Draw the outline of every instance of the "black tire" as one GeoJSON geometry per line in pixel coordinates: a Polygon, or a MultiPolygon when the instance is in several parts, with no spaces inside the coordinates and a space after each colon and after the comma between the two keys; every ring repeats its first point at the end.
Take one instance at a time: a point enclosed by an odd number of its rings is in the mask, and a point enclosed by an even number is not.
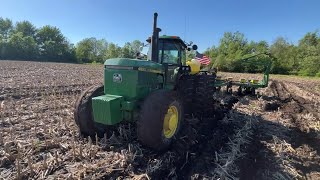
{"type": "Polygon", "coordinates": [[[93,118],[92,105],[92,98],[98,96],[103,95],[104,91],[103,92],[104,86],[102,85],[95,85],[88,88],[84,91],[81,94],[76,101],[74,109],[74,118],[76,123],[79,128],[81,134],[87,137],[88,136],[95,136],[95,134],[97,134],[102,137],[104,133],[103,128],[100,128],[96,126],[93,118]]]}
{"type": "Polygon", "coordinates": [[[183,101],[183,105],[184,113],[188,114],[192,114],[193,112],[193,99],[195,91],[194,86],[194,80],[195,76],[193,75],[182,75],[179,79],[177,85],[177,91],[179,98],[183,101]]]}
{"type": "Polygon", "coordinates": [[[180,129],[184,116],[183,105],[181,101],[175,94],[175,92],[166,90],[157,90],[149,95],[145,100],[142,105],[140,116],[137,122],[137,135],[138,139],[142,144],[155,150],[161,151],[168,148],[172,141],[178,133],[180,129]],[[164,136],[163,129],[164,119],[170,105],[174,105],[178,111],[178,123],[177,128],[174,134],[171,138],[167,138],[164,136]]]}
{"type": "Polygon", "coordinates": [[[215,78],[215,76],[205,74],[201,74],[197,76],[197,82],[195,86],[195,91],[194,102],[195,106],[194,111],[195,109],[195,114],[199,117],[210,117],[214,111],[214,101],[213,97],[216,90],[214,86],[215,78]]]}

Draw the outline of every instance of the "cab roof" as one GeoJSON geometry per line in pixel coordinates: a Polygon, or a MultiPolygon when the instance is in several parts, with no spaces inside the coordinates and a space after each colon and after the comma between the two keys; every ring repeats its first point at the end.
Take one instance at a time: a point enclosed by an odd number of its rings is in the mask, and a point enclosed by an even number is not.
{"type": "MultiPolygon", "coordinates": [[[[164,36],[160,36],[159,39],[164,39],[176,41],[180,42],[184,47],[188,47],[187,46],[182,39],[178,36],[174,36],[162,35],[164,36]]],[[[151,43],[151,38],[150,36],[147,40],[147,42],[151,43]]]]}

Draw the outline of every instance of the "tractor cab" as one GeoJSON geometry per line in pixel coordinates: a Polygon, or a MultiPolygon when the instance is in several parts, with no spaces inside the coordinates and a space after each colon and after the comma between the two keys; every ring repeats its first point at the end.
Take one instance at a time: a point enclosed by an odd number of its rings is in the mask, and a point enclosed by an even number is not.
{"type": "MultiPolygon", "coordinates": [[[[164,35],[159,37],[156,46],[157,46],[156,50],[157,58],[152,59],[152,45],[148,47],[150,47],[147,55],[148,59],[152,61],[163,65],[165,70],[165,83],[164,83],[167,88],[173,88],[176,82],[176,74],[180,67],[185,66],[186,62],[186,54],[187,46],[180,37],[176,36],[170,36],[164,35]]],[[[151,43],[151,38],[147,39],[147,43],[151,43]]]]}
{"type": "MultiPolygon", "coordinates": [[[[186,65],[185,64],[186,60],[186,53],[187,45],[182,41],[180,37],[176,36],[171,36],[163,35],[165,36],[160,36],[158,42],[158,56],[157,63],[164,64],[168,64],[172,66],[186,65]]],[[[148,60],[152,60],[151,53],[152,49],[151,45],[148,52],[148,60]]],[[[147,43],[151,43],[151,39],[147,39],[147,43]]]]}

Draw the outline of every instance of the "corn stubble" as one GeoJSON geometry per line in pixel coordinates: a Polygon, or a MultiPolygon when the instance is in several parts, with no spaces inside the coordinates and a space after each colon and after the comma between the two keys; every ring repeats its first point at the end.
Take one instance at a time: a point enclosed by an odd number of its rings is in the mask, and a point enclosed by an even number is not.
{"type": "MultiPolygon", "coordinates": [[[[201,120],[191,119],[186,123],[195,124],[184,131],[176,144],[165,153],[158,154],[142,147],[137,141],[134,124],[122,124],[115,129],[113,134],[109,136],[105,134],[103,138],[80,137],[77,127],[73,119],[73,106],[76,99],[84,89],[94,84],[101,84],[103,79],[102,66],[27,62],[2,61],[0,67],[0,179],[45,179],[49,178],[72,179],[93,179],[110,178],[149,179],[161,177],[167,178],[204,177],[192,167],[197,158],[202,158],[200,149],[195,147],[207,145],[199,140],[200,132],[197,128],[201,120]],[[188,144],[181,149],[176,148],[180,144],[188,144]]],[[[221,121],[222,126],[233,128],[221,146],[214,148],[208,157],[202,157],[206,159],[212,159],[209,171],[205,177],[216,179],[239,179],[242,171],[246,171],[240,165],[250,155],[248,150],[252,146],[256,146],[257,131],[264,127],[264,134],[260,133],[263,138],[258,139],[265,149],[274,155],[266,154],[266,158],[276,159],[271,167],[260,166],[254,177],[262,177],[268,179],[304,178],[302,170],[296,168],[290,159],[297,157],[301,159],[305,158],[305,152],[309,153],[308,163],[314,163],[318,162],[319,155],[314,146],[292,145],[291,140],[281,128],[273,130],[278,126],[291,128],[296,125],[301,132],[312,133],[312,138],[319,138],[320,127],[318,112],[310,111],[299,113],[293,118],[285,116],[287,112],[280,110],[276,110],[271,113],[263,111],[263,106],[269,102],[261,98],[251,97],[240,97],[239,102],[232,107],[221,121]],[[270,121],[276,125],[267,123],[261,128],[261,122],[270,121]],[[273,167],[280,167],[277,171],[273,167]]],[[[319,91],[311,87],[304,90],[302,85],[309,84],[305,81],[279,78],[276,80],[286,82],[287,88],[292,87],[305,99],[313,95],[313,103],[319,106],[319,91]],[[298,81],[298,85],[294,84],[298,81]]],[[[274,90],[270,88],[260,93],[267,96],[272,94],[274,90]]],[[[317,177],[319,172],[309,172],[311,178],[317,177]]],[[[212,129],[213,134],[219,127],[219,123],[216,129],[212,129]]],[[[240,74],[235,75],[241,79],[240,74]]]]}

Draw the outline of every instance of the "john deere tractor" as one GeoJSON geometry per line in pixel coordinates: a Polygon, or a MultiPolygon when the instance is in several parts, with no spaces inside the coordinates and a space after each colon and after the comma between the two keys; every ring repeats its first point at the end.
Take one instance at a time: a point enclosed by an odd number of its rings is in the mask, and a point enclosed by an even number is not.
{"type": "Polygon", "coordinates": [[[177,36],[158,36],[161,29],[157,27],[157,13],[154,14],[153,32],[152,37],[147,40],[150,44],[147,60],[120,58],[109,59],[104,62],[104,86],[93,86],[83,92],[75,104],[74,116],[81,133],[86,136],[102,136],[109,128],[125,121],[136,121],[137,129],[137,136],[140,142],[146,146],[158,150],[162,150],[168,147],[179,131],[184,118],[186,114],[195,114],[201,116],[206,114],[210,114],[213,110],[213,99],[215,74],[210,74],[206,72],[201,72],[191,63],[187,66],[186,59],[186,51],[191,49],[196,50],[198,46],[185,43],[182,39],[177,36]]]}

